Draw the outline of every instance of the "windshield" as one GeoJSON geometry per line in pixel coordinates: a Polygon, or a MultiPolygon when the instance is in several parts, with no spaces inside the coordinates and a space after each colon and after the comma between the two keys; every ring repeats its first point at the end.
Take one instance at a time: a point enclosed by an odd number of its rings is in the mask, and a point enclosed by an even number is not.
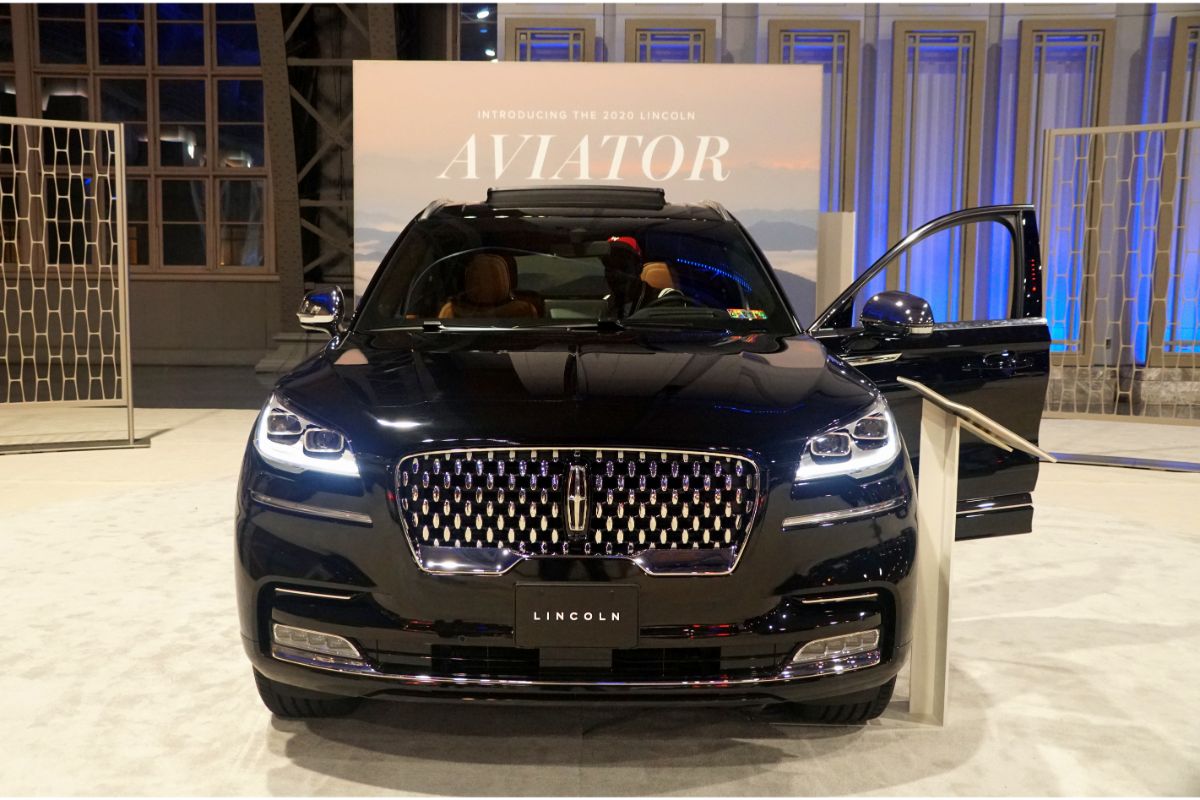
{"type": "Polygon", "coordinates": [[[788,314],[756,253],[735,223],[717,220],[527,216],[510,212],[493,216],[440,216],[412,224],[382,266],[381,276],[366,299],[357,327],[361,330],[378,330],[438,323],[444,326],[494,328],[584,327],[603,325],[794,333],[788,314]]]}

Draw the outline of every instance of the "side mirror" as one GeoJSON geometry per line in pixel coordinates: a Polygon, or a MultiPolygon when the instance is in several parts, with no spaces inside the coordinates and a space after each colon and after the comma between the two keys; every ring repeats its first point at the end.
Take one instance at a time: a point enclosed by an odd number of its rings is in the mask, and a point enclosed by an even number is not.
{"type": "Polygon", "coordinates": [[[345,304],[344,296],[340,288],[335,286],[331,288],[312,290],[306,293],[297,312],[298,321],[303,329],[324,332],[333,337],[339,332],[343,320],[345,304]]]}
{"type": "Polygon", "coordinates": [[[873,296],[866,303],[861,313],[862,325],[869,331],[888,336],[926,336],[932,333],[934,318],[928,302],[919,297],[903,291],[884,291],[873,296]]]}

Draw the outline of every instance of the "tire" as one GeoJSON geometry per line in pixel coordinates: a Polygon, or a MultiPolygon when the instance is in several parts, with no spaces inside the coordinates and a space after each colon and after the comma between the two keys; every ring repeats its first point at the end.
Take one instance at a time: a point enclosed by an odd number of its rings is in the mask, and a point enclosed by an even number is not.
{"type": "Polygon", "coordinates": [[[784,714],[792,721],[820,724],[839,725],[858,725],[879,717],[890,703],[897,679],[893,678],[876,689],[843,696],[828,698],[818,703],[785,703],[784,714]]]}
{"type": "Polygon", "coordinates": [[[296,689],[271,680],[254,670],[255,683],[260,697],[265,706],[277,717],[294,719],[339,717],[348,715],[358,708],[362,698],[344,697],[296,689]]]}

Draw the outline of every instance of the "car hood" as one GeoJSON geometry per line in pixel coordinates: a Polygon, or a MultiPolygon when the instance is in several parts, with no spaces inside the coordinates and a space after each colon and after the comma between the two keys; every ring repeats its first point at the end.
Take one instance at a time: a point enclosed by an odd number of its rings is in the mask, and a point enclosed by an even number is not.
{"type": "Polygon", "coordinates": [[[389,458],[413,450],[505,444],[729,449],[763,456],[796,454],[795,443],[859,412],[873,401],[874,391],[860,374],[829,358],[821,345],[807,336],[782,337],[671,333],[561,334],[542,332],[396,332],[353,334],[327,348],[279,382],[278,394],[298,410],[347,434],[356,452],[389,458]]]}

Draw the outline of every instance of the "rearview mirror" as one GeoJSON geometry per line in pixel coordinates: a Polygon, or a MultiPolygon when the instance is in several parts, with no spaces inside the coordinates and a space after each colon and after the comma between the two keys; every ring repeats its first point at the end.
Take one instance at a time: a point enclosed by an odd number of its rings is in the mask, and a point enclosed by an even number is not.
{"type": "Polygon", "coordinates": [[[303,329],[324,332],[332,337],[339,332],[343,319],[345,302],[341,288],[335,287],[312,290],[306,293],[297,312],[298,321],[303,329]]]}
{"type": "Polygon", "coordinates": [[[888,290],[874,295],[866,303],[861,313],[861,322],[867,330],[889,336],[924,336],[932,333],[934,319],[929,303],[920,297],[901,291],[888,290]]]}

